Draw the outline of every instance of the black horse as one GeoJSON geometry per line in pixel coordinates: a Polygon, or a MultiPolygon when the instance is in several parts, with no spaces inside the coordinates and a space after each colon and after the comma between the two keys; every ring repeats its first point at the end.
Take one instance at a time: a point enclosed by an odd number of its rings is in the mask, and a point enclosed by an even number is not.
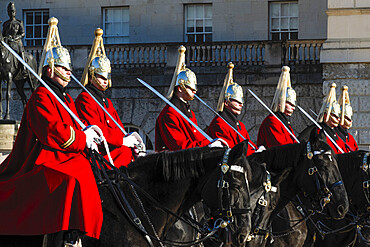
{"type": "MultiPolygon", "coordinates": [[[[6,95],[6,107],[4,117],[4,119],[10,119],[10,114],[9,112],[11,96],[11,92],[13,80],[16,86],[16,89],[21,98],[24,108],[27,102],[27,97],[24,91],[24,86],[27,80],[29,84],[32,93],[38,85],[38,80],[28,71],[24,71],[24,66],[9,51],[1,42],[0,44],[0,103],[1,103],[3,99],[2,92],[2,84],[1,82],[5,82],[7,86],[6,95]]],[[[30,67],[35,71],[37,71],[37,62],[33,55],[25,51],[25,60],[30,67]]],[[[0,104],[0,118],[1,118],[3,113],[2,104],[0,104]]],[[[2,36],[0,33],[0,41],[4,41],[2,36]]]]}
{"type": "Polygon", "coordinates": [[[309,228],[309,233],[305,243],[306,246],[334,246],[340,247],[343,246],[370,246],[370,224],[369,220],[370,194],[369,195],[370,172],[369,168],[370,162],[370,154],[364,151],[356,151],[351,153],[339,154],[336,155],[338,166],[343,178],[344,184],[346,188],[350,204],[349,211],[344,219],[337,220],[328,218],[326,215],[319,215],[315,216],[312,222],[308,224],[309,228]]]}
{"type": "MultiPolygon", "coordinates": [[[[272,172],[278,172],[290,167],[292,170],[287,178],[280,185],[280,198],[278,204],[272,213],[270,219],[270,223],[283,208],[300,192],[304,192],[310,199],[312,205],[310,209],[321,211],[325,208],[330,216],[336,218],[343,218],[348,210],[348,199],[333,153],[322,134],[318,135],[316,131],[312,131],[310,135],[309,142],[302,142],[299,144],[295,144],[273,147],[263,152],[254,154],[250,158],[267,163],[267,169],[272,172]],[[330,203],[327,202],[330,198],[330,203]]],[[[273,231],[267,244],[268,245],[274,240],[274,246],[297,246],[297,241],[298,237],[294,235],[292,229],[273,224],[273,231]]]]}
{"type": "MultiPolygon", "coordinates": [[[[250,172],[247,166],[246,153],[246,143],[244,142],[234,147],[230,152],[225,162],[230,169],[221,171],[220,165],[223,161],[225,150],[217,148],[211,149],[207,147],[190,149],[174,152],[167,152],[155,153],[138,159],[126,168],[120,168],[120,173],[126,175],[136,186],[132,187],[123,176],[116,173],[109,175],[114,177],[114,183],[118,185],[135,211],[149,235],[155,236],[152,241],[156,247],[160,245],[157,240],[163,237],[176,218],[161,209],[163,207],[179,215],[188,210],[193,204],[202,199],[207,206],[217,208],[214,218],[220,218],[216,226],[221,228],[226,227],[231,234],[231,240],[234,246],[244,246],[251,227],[250,220],[251,215],[250,210],[249,192],[246,177],[250,172]],[[220,180],[225,182],[228,186],[217,188],[220,180]],[[224,190],[223,196],[219,197],[220,189],[224,190]],[[220,205],[224,206],[226,211],[220,209],[220,205]],[[146,194],[150,194],[151,199],[146,194]]],[[[104,220],[99,240],[83,236],[81,245],[90,247],[97,246],[149,246],[142,233],[137,227],[133,225],[121,209],[107,183],[100,182],[98,188],[102,201],[104,220]]],[[[42,246],[35,240],[40,240],[40,236],[30,237],[10,236],[0,236],[0,246],[42,246]]]]}
{"type": "MultiPolygon", "coordinates": [[[[217,187],[221,172],[220,167],[225,151],[224,149],[197,148],[173,152],[155,153],[139,159],[130,165],[127,169],[121,167],[121,171],[126,173],[131,180],[166,208],[177,214],[181,215],[197,202],[201,200],[210,207],[217,205],[217,214],[213,217],[219,217],[220,211],[220,205],[230,205],[233,221],[228,228],[232,233],[231,240],[235,246],[244,246],[248,234],[250,230],[250,215],[249,194],[246,179],[248,172],[246,156],[246,143],[242,143],[233,148],[230,152],[228,160],[229,171],[223,175],[227,178],[229,199],[226,192],[219,198],[220,191],[217,187]],[[240,167],[239,171],[231,170],[232,165],[240,167]]],[[[98,186],[102,201],[104,220],[100,240],[84,237],[83,246],[149,246],[143,235],[123,214],[107,186],[98,186]]],[[[156,236],[159,240],[164,236],[176,218],[166,213],[145,196],[141,190],[137,190],[137,197],[140,201],[136,200],[131,186],[124,179],[116,179],[130,203],[137,210],[137,214],[150,235],[156,236]]],[[[158,240],[152,239],[154,244],[159,245],[158,240]]]]}

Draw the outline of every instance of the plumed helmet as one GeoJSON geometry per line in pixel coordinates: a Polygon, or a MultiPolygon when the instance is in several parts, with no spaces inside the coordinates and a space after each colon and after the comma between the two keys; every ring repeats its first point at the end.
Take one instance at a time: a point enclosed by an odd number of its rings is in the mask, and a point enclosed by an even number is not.
{"type": "Polygon", "coordinates": [[[334,83],[332,83],[330,87],[330,89],[328,95],[324,98],[322,106],[320,112],[318,116],[318,122],[327,122],[329,119],[331,113],[335,114],[336,116],[340,116],[340,106],[336,99],[336,84],[334,83]],[[324,119],[324,115],[326,114],[326,119],[324,119]]]}
{"type": "Polygon", "coordinates": [[[93,81],[94,80],[100,88],[101,90],[105,90],[111,86],[111,63],[109,59],[106,55],[102,36],[104,31],[100,28],[97,28],[94,32],[95,37],[85,66],[81,80],[81,83],[85,86],[88,82],[88,73],[91,77],[93,81]],[[104,78],[108,80],[108,87],[103,87],[97,79],[96,74],[100,75],[104,78]]]}
{"type": "Polygon", "coordinates": [[[244,103],[243,92],[242,87],[236,83],[234,82],[233,84],[229,85],[225,93],[225,99],[229,101],[231,100],[229,99],[233,99],[241,103],[244,103]]]}
{"type": "Polygon", "coordinates": [[[197,91],[197,81],[195,73],[189,69],[185,69],[185,70],[180,72],[177,76],[177,78],[175,86],[180,86],[183,88],[185,88],[187,86],[191,88],[193,90],[197,91]]]}
{"type": "Polygon", "coordinates": [[[71,60],[70,55],[67,49],[61,46],[56,46],[58,47],[54,47],[47,51],[44,62],[43,67],[48,66],[53,69],[55,66],[61,66],[71,71],[72,70],[71,65],[71,60]]]}
{"type": "Polygon", "coordinates": [[[352,126],[352,119],[353,111],[350,102],[348,90],[348,86],[343,86],[342,89],[342,93],[340,97],[339,102],[341,108],[341,112],[340,116],[341,120],[340,121],[340,125],[343,125],[349,128],[352,126]],[[349,122],[345,117],[349,118],[350,120],[349,122]]]}
{"type": "Polygon", "coordinates": [[[105,79],[110,80],[111,78],[111,64],[109,58],[108,58],[105,56],[101,56],[99,57],[95,57],[91,63],[90,67],[89,68],[89,73],[92,74],[98,74],[105,78],[105,79]]]}
{"type": "Polygon", "coordinates": [[[279,80],[272,103],[271,109],[276,112],[278,111],[283,112],[285,111],[285,106],[286,102],[290,102],[291,104],[296,105],[296,93],[294,89],[293,89],[291,85],[290,72],[290,68],[287,66],[283,66],[282,69],[281,76],[280,74],[279,80]]]}

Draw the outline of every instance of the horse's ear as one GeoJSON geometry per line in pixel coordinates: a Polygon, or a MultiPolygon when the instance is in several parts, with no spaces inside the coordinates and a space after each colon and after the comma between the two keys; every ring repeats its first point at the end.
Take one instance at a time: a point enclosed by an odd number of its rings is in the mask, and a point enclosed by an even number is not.
{"type": "Polygon", "coordinates": [[[245,140],[238,144],[233,147],[230,152],[230,156],[235,157],[239,157],[243,155],[246,156],[247,152],[247,140],[245,140]]]}

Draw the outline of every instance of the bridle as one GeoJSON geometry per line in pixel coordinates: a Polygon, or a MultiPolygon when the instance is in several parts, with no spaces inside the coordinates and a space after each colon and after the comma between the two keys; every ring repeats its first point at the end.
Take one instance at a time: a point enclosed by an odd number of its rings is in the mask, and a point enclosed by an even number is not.
{"type": "MultiPolygon", "coordinates": [[[[213,236],[220,228],[228,228],[234,221],[233,215],[247,214],[251,208],[239,209],[232,208],[229,187],[230,181],[226,175],[231,171],[242,172],[245,176],[248,192],[249,194],[249,186],[245,170],[242,166],[234,165],[229,166],[227,165],[230,149],[227,149],[224,154],[222,163],[220,164],[221,170],[220,180],[218,181],[218,185],[219,203],[220,208],[218,212],[218,218],[214,221],[213,228],[208,228],[205,236],[199,239],[183,243],[174,241],[170,241],[160,240],[158,235],[145,210],[136,190],[139,191],[156,207],[195,228],[194,224],[179,216],[163,206],[155,199],[132,181],[128,176],[128,175],[110,164],[107,160],[95,151],[90,150],[90,155],[93,165],[93,171],[97,178],[97,185],[108,184],[109,188],[119,207],[131,222],[144,236],[150,247],[154,246],[152,239],[156,241],[162,246],[165,246],[163,244],[174,246],[189,246],[198,244],[213,236]],[[154,235],[148,233],[148,232],[137,215],[134,208],[130,204],[118,183],[119,179],[123,180],[128,183],[134,195],[149,223],[154,235]],[[223,195],[226,195],[226,201],[228,202],[225,206],[222,202],[223,195]],[[113,172],[113,179],[107,174],[113,172]],[[113,170],[108,172],[109,168],[113,170]]],[[[200,230],[196,228],[198,232],[205,233],[200,230]]]]}
{"type": "MultiPolygon", "coordinates": [[[[216,212],[212,212],[209,216],[215,222],[213,223],[217,225],[221,228],[225,228],[228,233],[226,242],[228,243],[231,242],[231,226],[235,223],[234,216],[247,214],[251,212],[251,207],[234,209],[232,204],[231,206],[231,202],[230,183],[232,182],[230,176],[230,172],[238,172],[243,174],[245,179],[246,187],[248,195],[250,195],[249,184],[247,177],[247,171],[242,166],[236,165],[228,165],[229,154],[231,149],[229,147],[225,152],[221,163],[219,164],[220,168],[220,174],[219,179],[217,183],[218,197],[217,196],[218,204],[218,208],[216,212]]],[[[204,225],[208,225],[208,221],[207,223],[204,225]]],[[[250,203],[247,204],[250,205],[250,203]]]]}
{"type": "MultiPolygon", "coordinates": [[[[318,198],[320,208],[319,209],[315,209],[316,212],[321,213],[326,205],[330,202],[330,197],[331,199],[332,194],[331,190],[340,185],[343,185],[343,182],[340,180],[331,185],[330,190],[329,188],[315,165],[313,164],[313,166],[309,168],[308,169],[308,174],[309,176],[313,176],[316,187],[317,192],[316,195],[318,198]]],[[[311,147],[310,142],[307,142],[307,150],[306,155],[309,160],[313,163],[314,156],[325,154],[325,155],[329,155],[330,160],[332,160],[330,154],[331,156],[331,151],[319,150],[321,151],[311,151],[311,147]]]]}
{"type": "Polygon", "coordinates": [[[261,222],[262,222],[266,207],[268,206],[268,201],[265,199],[268,197],[268,193],[272,192],[276,193],[277,191],[277,187],[273,186],[272,187],[271,179],[271,175],[266,169],[266,180],[263,184],[263,190],[257,201],[256,206],[253,212],[252,217],[252,224],[251,232],[248,237],[248,241],[250,241],[256,237],[258,235],[264,235],[266,239],[270,234],[270,230],[262,229],[260,226],[261,222]]]}
{"type": "MultiPolygon", "coordinates": [[[[282,237],[294,232],[296,227],[303,222],[309,219],[316,213],[322,213],[326,205],[330,202],[332,194],[331,190],[340,185],[344,183],[340,180],[331,185],[330,190],[325,181],[316,166],[314,162],[315,157],[322,155],[329,155],[329,159],[332,161],[331,154],[333,153],[329,150],[315,150],[313,152],[309,140],[306,145],[306,151],[304,157],[308,159],[312,164],[307,171],[309,176],[312,176],[314,183],[316,187],[316,194],[314,198],[310,198],[313,205],[311,209],[306,209],[302,202],[300,197],[297,194],[296,197],[298,202],[293,202],[295,205],[295,207],[302,216],[303,218],[299,220],[292,226],[287,230],[275,233],[272,233],[273,237],[282,237]],[[319,201],[319,208],[315,208],[314,202],[319,201]]],[[[306,198],[310,196],[304,191],[303,193],[306,198]]]]}

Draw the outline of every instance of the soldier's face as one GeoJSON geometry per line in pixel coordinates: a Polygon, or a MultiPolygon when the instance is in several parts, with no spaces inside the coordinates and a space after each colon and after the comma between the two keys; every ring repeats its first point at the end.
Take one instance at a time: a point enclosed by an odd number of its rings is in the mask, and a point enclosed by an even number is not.
{"type": "MultiPolygon", "coordinates": [[[[333,113],[330,113],[330,115],[328,121],[325,123],[331,128],[337,127],[340,121],[340,117],[333,113]]],[[[326,118],[326,113],[324,116],[324,121],[326,118]]]]}
{"type": "Polygon", "coordinates": [[[242,110],[243,105],[244,104],[234,99],[229,99],[231,100],[226,100],[225,103],[225,108],[232,112],[232,113],[236,115],[240,115],[242,110]]]}
{"type": "Polygon", "coordinates": [[[190,101],[194,99],[196,91],[188,86],[185,86],[185,88],[178,86],[178,92],[177,96],[182,99],[186,101],[190,101]]]}
{"type": "Polygon", "coordinates": [[[48,74],[50,78],[59,84],[63,87],[66,87],[70,81],[71,71],[61,66],[55,66],[55,70],[59,70],[57,71],[69,81],[67,81],[65,80],[60,77],[54,72],[53,76],[51,78],[52,71],[50,67],[48,69],[48,74]]]}
{"type": "Polygon", "coordinates": [[[284,114],[287,116],[291,116],[293,113],[295,109],[295,106],[291,103],[287,101],[285,105],[285,109],[284,114]]]}
{"type": "Polygon", "coordinates": [[[108,79],[107,79],[102,76],[98,74],[95,74],[95,76],[96,80],[95,80],[90,77],[90,81],[94,86],[100,90],[104,90],[108,88],[108,79]]]}
{"type": "Polygon", "coordinates": [[[344,118],[344,122],[343,126],[341,123],[341,127],[345,128],[343,129],[348,129],[352,127],[352,121],[349,117],[345,116],[344,118]]]}

